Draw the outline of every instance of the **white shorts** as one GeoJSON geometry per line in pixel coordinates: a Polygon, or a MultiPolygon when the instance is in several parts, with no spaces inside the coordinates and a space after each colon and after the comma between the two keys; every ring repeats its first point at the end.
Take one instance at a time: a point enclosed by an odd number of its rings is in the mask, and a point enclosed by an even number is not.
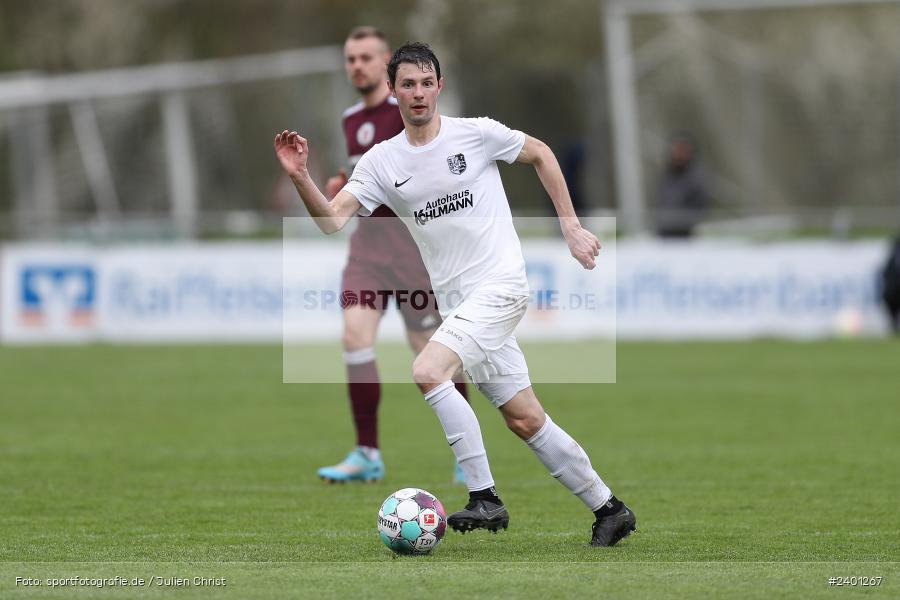
{"type": "Polygon", "coordinates": [[[510,400],[515,394],[531,385],[525,358],[515,339],[513,332],[526,311],[529,300],[527,296],[513,295],[490,291],[479,291],[474,293],[450,313],[430,339],[449,348],[458,355],[466,372],[476,387],[498,408],[510,400]]]}

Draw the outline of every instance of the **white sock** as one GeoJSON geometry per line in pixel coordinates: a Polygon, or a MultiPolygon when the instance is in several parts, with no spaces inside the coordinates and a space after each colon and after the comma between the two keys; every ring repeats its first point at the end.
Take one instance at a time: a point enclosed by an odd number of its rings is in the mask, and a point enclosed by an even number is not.
{"type": "Polygon", "coordinates": [[[368,363],[376,360],[376,353],[374,347],[369,347],[353,351],[345,351],[342,353],[343,359],[346,365],[358,365],[368,363]]]}
{"type": "Polygon", "coordinates": [[[546,421],[539,431],[526,442],[549,471],[553,477],[557,479],[583,502],[592,511],[599,509],[613,494],[593,468],[588,457],[580,445],[546,415],[546,421]]]}
{"type": "Polygon", "coordinates": [[[477,417],[469,404],[456,389],[452,381],[446,381],[425,394],[425,399],[435,412],[444,430],[447,439],[465,476],[467,486],[470,491],[480,490],[494,486],[494,482],[489,466],[477,417]]]}
{"type": "Polygon", "coordinates": [[[373,461],[379,460],[381,458],[381,454],[379,449],[374,447],[364,446],[357,446],[363,453],[367,458],[368,460],[373,461]]]}

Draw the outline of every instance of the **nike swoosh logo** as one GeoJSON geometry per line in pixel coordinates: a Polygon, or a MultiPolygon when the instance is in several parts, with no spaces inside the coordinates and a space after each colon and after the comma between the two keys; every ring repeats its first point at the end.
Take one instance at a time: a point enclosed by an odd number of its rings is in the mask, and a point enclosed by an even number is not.
{"type": "Polygon", "coordinates": [[[474,321],[455,315],[454,318],[468,322],[473,323],[474,323],[474,321]]]}
{"type": "Polygon", "coordinates": [[[504,511],[504,507],[500,507],[494,510],[490,511],[486,511],[483,506],[480,507],[480,511],[486,518],[491,519],[500,514],[504,511]]]}
{"type": "Polygon", "coordinates": [[[463,439],[464,438],[460,437],[448,445],[452,447],[453,445],[457,443],[463,439]]]}
{"type": "Polygon", "coordinates": [[[402,186],[409,181],[412,177],[412,175],[402,182],[400,182],[398,183],[395,179],[395,188],[398,188],[402,186]]]}

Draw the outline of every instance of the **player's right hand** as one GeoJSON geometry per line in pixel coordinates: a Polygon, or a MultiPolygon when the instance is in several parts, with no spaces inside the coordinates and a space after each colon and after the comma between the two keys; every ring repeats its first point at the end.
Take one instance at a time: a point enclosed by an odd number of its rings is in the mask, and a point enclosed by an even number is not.
{"type": "Polygon", "coordinates": [[[347,174],[345,169],[341,168],[336,176],[331,177],[327,180],[325,188],[327,197],[330,199],[334,198],[348,182],[347,174]]]}
{"type": "Polygon", "coordinates": [[[291,177],[307,173],[308,147],[308,142],[295,131],[290,132],[286,130],[275,136],[274,146],[276,154],[285,172],[291,177]]]}

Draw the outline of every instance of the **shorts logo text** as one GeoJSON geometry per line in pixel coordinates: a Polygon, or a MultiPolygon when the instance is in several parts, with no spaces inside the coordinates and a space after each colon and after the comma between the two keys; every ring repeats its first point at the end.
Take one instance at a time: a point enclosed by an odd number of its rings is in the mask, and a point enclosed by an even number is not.
{"type": "Polygon", "coordinates": [[[462,336],[453,330],[445,326],[441,326],[438,330],[455,338],[457,341],[462,342],[464,341],[462,336]]]}

